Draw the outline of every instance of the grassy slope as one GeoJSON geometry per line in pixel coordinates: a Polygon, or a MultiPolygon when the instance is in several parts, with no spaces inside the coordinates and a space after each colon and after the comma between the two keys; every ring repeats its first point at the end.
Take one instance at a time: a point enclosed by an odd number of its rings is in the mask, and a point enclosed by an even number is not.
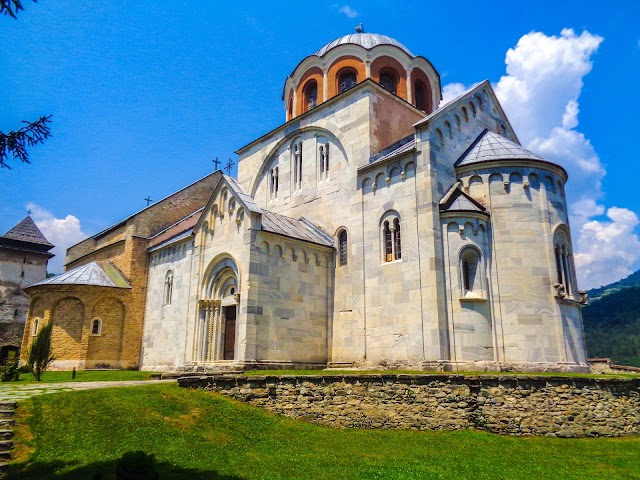
{"type": "Polygon", "coordinates": [[[114,462],[126,452],[141,450],[156,455],[161,478],[182,479],[406,479],[555,479],[640,478],[640,438],[606,439],[559,439],[540,437],[508,437],[473,431],[443,432],[335,430],[268,414],[259,409],[208,392],[183,390],[175,385],[156,385],[131,389],[110,389],[67,393],[35,397],[23,403],[19,409],[17,451],[20,457],[12,467],[8,479],[92,479],[100,471],[104,480],[113,478],[114,462]],[[26,453],[28,448],[35,448],[30,456],[26,453]]]}
{"type": "MultiPolygon", "coordinates": [[[[72,371],[49,371],[44,373],[40,383],[80,382],[107,381],[147,380],[153,372],[145,371],[136,371],[122,370],[108,371],[76,371],[76,379],[72,379],[72,371]]],[[[18,381],[0,384],[1,385],[10,385],[15,386],[30,383],[38,383],[31,373],[21,373],[18,381]]]]}

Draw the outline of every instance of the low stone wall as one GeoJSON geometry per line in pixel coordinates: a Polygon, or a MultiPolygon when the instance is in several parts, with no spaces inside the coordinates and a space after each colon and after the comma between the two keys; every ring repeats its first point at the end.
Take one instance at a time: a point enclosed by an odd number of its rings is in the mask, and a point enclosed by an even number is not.
{"type": "Polygon", "coordinates": [[[310,422],[335,427],[434,430],[454,430],[471,428],[504,434],[521,435],[542,435],[563,437],[615,436],[640,434],[640,378],[591,378],[531,376],[466,375],[409,375],[351,374],[347,375],[271,376],[216,375],[183,377],[178,380],[180,386],[217,391],[275,413],[310,422]]]}

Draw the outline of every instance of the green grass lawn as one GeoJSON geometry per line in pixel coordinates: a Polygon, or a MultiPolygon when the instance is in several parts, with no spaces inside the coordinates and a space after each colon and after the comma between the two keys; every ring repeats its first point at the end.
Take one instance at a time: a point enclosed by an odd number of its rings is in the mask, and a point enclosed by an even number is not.
{"type": "Polygon", "coordinates": [[[274,415],[218,394],[181,389],[175,383],[132,388],[115,388],[38,396],[22,402],[18,410],[15,458],[7,479],[113,479],[117,460],[126,452],[143,451],[155,455],[160,479],[269,479],[510,479],[640,479],[640,438],[593,439],[561,439],[541,437],[511,437],[473,431],[445,432],[392,431],[347,429],[340,430],[317,426],[274,415]]]}
{"type": "MultiPolygon", "coordinates": [[[[72,379],[72,371],[46,371],[43,375],[40,383],[80,382],[107,381],[144,380],[148,380],[150,376],[153,372],[146,371],[122,370],[92,370],[88,371],[76,371],[75,379],[72,379]]],[[[35,377],[30,373],[21,373],[18,381],[0,383],[0,386],[14,385],[20,385],[30,383],[37,383],[35,377]]]]}

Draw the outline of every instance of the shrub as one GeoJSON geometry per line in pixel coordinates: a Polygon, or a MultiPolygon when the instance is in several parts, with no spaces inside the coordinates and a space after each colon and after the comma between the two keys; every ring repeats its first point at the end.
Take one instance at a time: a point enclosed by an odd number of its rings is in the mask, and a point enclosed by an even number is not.
{"type": "Polygon", "coordinates": [[[116,480],[155,480],[159,479],[159,475],[156,469],[154,454],[147,454],[142,451],[126,452],[117,462],[116,469],[116,480]]]}
{"type": "Polygon", "coordinates": [[[18,361],[13,362],[9,362],[1,366],[0,367],[0,381],[4,382],[15,381],[19,380],[20,371],[18,367],[18,361]]]}
{"type": "Polygon", "coordinates": [[[40,381],[42,375],[49,365],[54,359],[50,352],[51,348],[51,336],[53,324],[49,322],[40,329],[34,338],[27,355],[27,364],[37,381],[40,381]]]}

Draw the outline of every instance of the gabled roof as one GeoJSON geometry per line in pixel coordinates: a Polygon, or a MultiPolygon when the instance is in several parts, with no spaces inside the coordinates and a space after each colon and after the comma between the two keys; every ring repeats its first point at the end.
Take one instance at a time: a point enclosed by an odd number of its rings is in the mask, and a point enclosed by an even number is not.
{"type": "Polygon", "coordinates": [[[161,247],[168,243],[173,243],[173,242],[187,237],[192,233],[195,226],[198,222],[202,214],[204,206],[170,226],[150,238],[148,250],[150,251],[161,247]]]}
{"type": "Polygon", "coordinates": [[[244,189],[237,181],[235,178],[223,174],[223,178],[228,182],[230,188],[245,206],[249,210],[253,212],[260,213],[262,212],[262,209],[257,205],[255,201],[244,189]]]}
{"type": "Polygon", "coordinates": [[[80,285],[97,286],[119,288],[131,288],[131,286],[116,267],[107,261],[97,261],[80,266],[56,276],[43,280],[32,285],[30,287],[45,285],[80,285]]]}
{"type": "Polygon", "coordinates": [[[485,207],[464,192],[461,188],[461,182],[456,182],[445,195],[440,202],[440,212],[472,212],[488,214],[485,207]]]}
{"type": "Polygon", "coordinates": [[[545,160],[521,146],[500,135],[485,129],[455,163],[455,167],[478,163],[499,160],[526,160],[545,161],[545,160]]]}
{"type": "Polygon", "coordinates": [[[268,211],[262,209],[262,230],[268,232],[274,233],[308,242],[331,247],[334,243],[332,237],[304,218],[297,220],[283,215],[268,211]]]}
{"type": "Polygon", "coordinates": [[[27,216],[0,238],[30,243],[50,247],[45,250],[55,247],[44,236],[30,216],[27,216]]]}
{"type": "Polygon", "coordinates": [[[452,99],[444,103],[441,103],[435,110],[415,124],[414,123],[414,127],[421,125],[441,115],[446,111],[453,107],[457,102],[463,98],[474,94],[478,91],[484,86],[489,85],[489,81],[485,80],[484,81],[474,84],[471,87],[452,99]]]}

